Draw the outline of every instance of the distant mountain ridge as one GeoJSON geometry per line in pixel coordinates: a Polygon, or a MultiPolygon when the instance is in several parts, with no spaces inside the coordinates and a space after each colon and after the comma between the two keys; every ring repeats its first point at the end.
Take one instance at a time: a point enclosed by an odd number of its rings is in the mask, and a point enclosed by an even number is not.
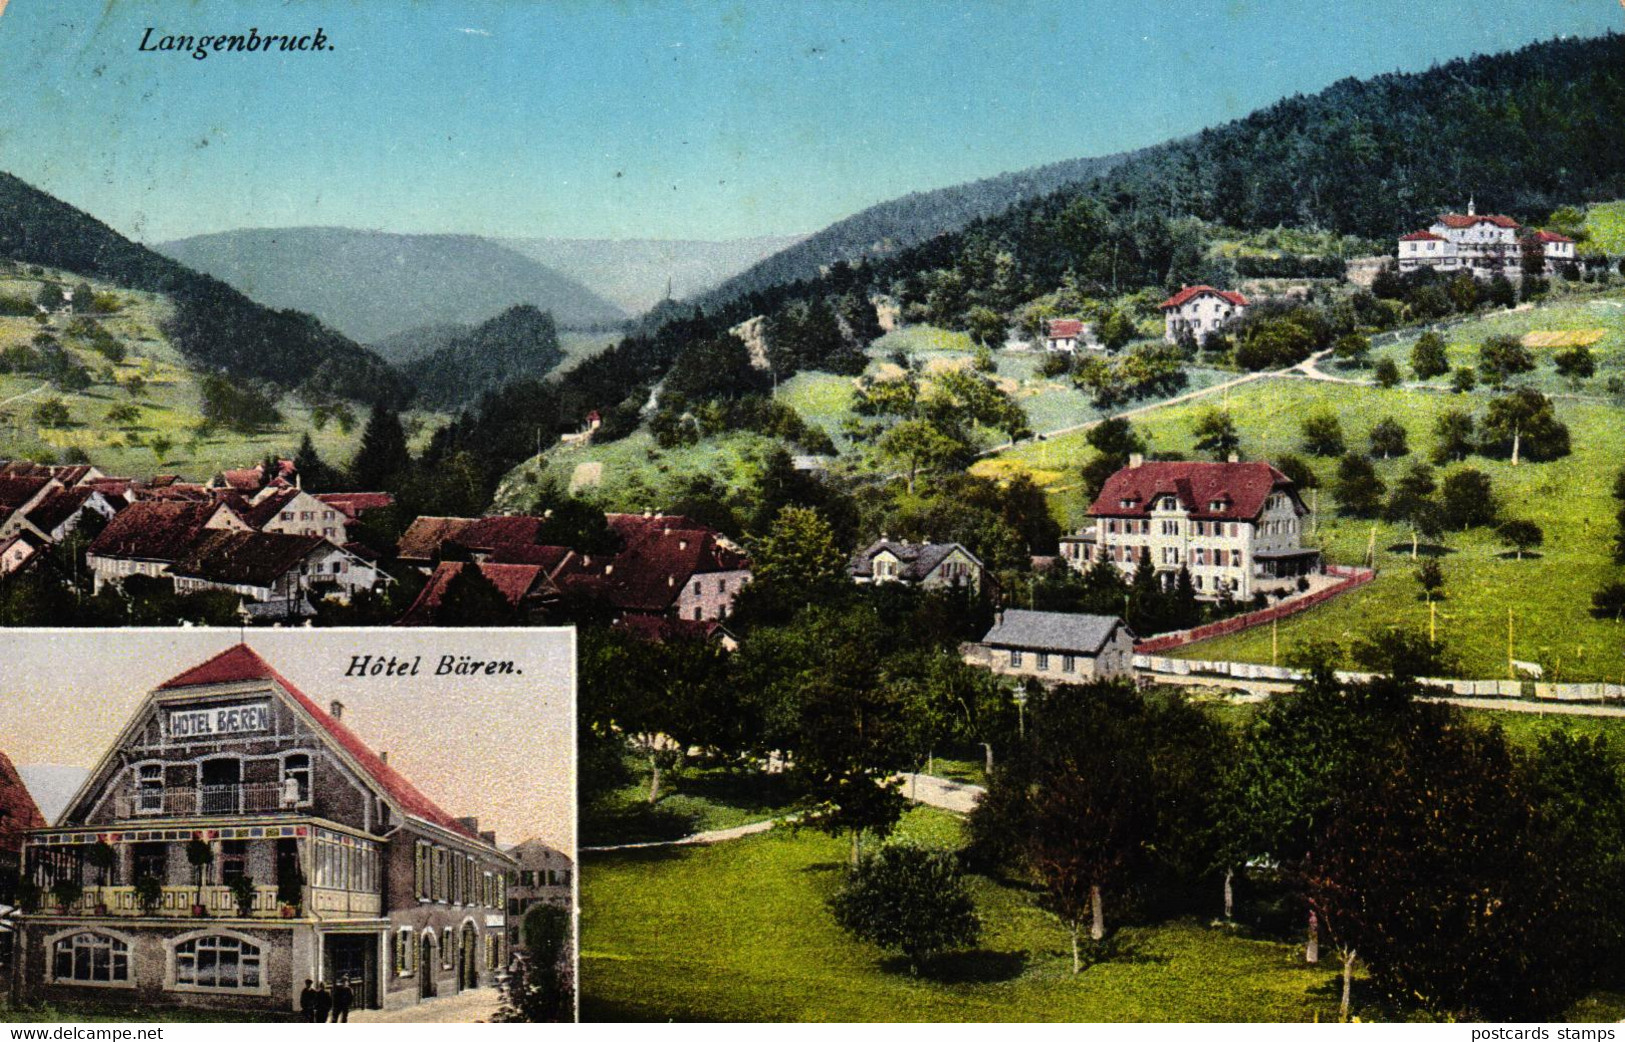
{"type": "Polygon", "coordinates": [[[494,240],[580,281],[629,312],[637,315],[656,305],[667,293],[679,299],[705,292],[805,238],[801,235],[781,235],[725,240],[699,240],[522,238],[494,240]]]}
{"type": "Polygon", "coordinates": [[[959,231],[976,220],[996,215],[1014,205],[1102,175],[1140,153],[1128,152],[1105,156],[1071,159],[934,190],[913,192],[869,207],[808,236],[698,296],[700,304],[713,304],[778,285],[814,278],[838,260],[853,263],[868,258],[883,257],[948,232],[959,231]]]}
{"type": "Polygon", "coordinates": [[[225,231],[158,244],[155,250],[224,281],[264,305],[304,309],[357,341],[370,344],[422,326],[478,324],[518,304],[530,304],[553,315],[558,324],[575,328],[610,325],[625,321],[628,313],[573,278],[495,240],[473,235],[413,235],[329,227],[297,227],[225,231]]]}

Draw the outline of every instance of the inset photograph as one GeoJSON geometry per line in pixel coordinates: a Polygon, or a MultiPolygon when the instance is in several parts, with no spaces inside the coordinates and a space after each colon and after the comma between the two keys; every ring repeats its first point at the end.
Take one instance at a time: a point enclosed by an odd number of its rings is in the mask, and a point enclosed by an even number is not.
{"type": "Polygon", "coordinates": [[[573,633],[567,630],[259,631],[246,636],[219,630],[0,631],[0,926],[0,986],[12,992],[8,1015],[49,1020],[552,1021],[574,1019],[574,910],[573,633]]]}

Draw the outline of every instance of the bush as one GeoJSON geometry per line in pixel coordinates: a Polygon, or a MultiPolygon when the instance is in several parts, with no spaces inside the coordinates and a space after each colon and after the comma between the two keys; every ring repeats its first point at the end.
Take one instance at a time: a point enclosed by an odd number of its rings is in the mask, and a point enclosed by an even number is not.
{"type": "Polygon", "coordinates": [[[893,843],[865,856],[829,903],[838,923],[852,935],[887,949],[900,950],[907,960],[911,973],[917,973],[922,962],[940,952],[974,944],[980,934],[980,921],[954,854],[906,843],[893,843]]]}

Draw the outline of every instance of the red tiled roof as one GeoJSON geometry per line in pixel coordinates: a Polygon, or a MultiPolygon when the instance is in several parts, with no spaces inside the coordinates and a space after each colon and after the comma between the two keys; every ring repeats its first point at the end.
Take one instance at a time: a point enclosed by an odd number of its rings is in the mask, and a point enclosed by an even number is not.
{"type": "Polygon", "coordinates": [[[1449,228],[1460,229],[1469,228],[1481,223],[1490,223],[1499,227],[1516,229],[1520,227],[1517,221],[1505,215],[1498,215],[1482,214],[1468,215],[1451,213],[1438,216],[1439,223],[1449,228]]]}
{"type": "Polygon", "coordinates": [[[683,516],[649,516],[630,514],[608,514],[605,519],[623,540],[623,551],[614,555],[579,555],[570,559],[557,575],[560,586],[604,599],[622,610],[662,613],[670,608],[687,582],[696,574],[749,570],[750,564],[746,556],[719,543],[715,532],[683,516]]]}
{"type": "Polygon", "coordinates": [[[0,507],[9,511],[19,509],[30,501],[53,481],[49,476],[0,476],[0,507]]]}
{"type": "Polygon", "coordinates": [[[575,551],[567,547],[544,545],[530,545],[502,544],[492,549],[488,562],[493,563],[541,566],[550,576],[560,568],[575,551]]]}
{"type": "Polygon", "coordinates": [[[1574,243],[1575,240],[1563,235],[1544,230],[1539,230],[1531,237],[1542,243],[1574,243]]]}
{"type": "Polygon", "coordinates": [[[76,488],[60,489],[49,494],[27,514],[27,521],[44,533],[48,534],[76,515],[96,492],[93,488],[80,486],[76,488]]]}
{"type": "MultiPolygon", "coordinates": [[[[484,577],[492,583],[510,604],[516,607],[539,585],[546,583],[548,577],[545,568],[531,564],[495,564],[487,562],[474,565],[484,577]]],[[[441,605],[444,595],[452,580],[469,564],[465,562],[441,562],[437,566],[422,590],[401,620],[403,625],[431,625],[434,621],[434,613],[441,605]]]]}
{"type": "Polygon", "coordinates": [[[1178,308],[1204,293],[1215,295],[1235,306],[1244,307],[1249,305],[1248,301],[1241,293],[1221,290],[1206,285],[1186,286],[1158,306],[1162,309],[1178,308]]]}
{"type": "Polygon", "coordinates": [[[341,493],[320,493],[314,497],[320,501],[336,508],[352,520],[367,511],[393,506],[395,502],[394,497],[386,492],[345,492],[341,493]]]}
{"type": "Polygon", "coordinates": [[[184,500],[144,500],[132,504],[114,516],[103,531],[89,546],[87,552],[97,556],[174,562],[184,555],[216,507],[215,503],[184,500]]]}
{"type": "Polygon", "coordinates": [[[419,516],[410,523],[397,542],[397,556],[403,559],[429,561],[438,553],[442,543],[460,533],[478,519],[453,517],[419,516]]]}
{"type": "Polygon", "coordinates": [[[725,632],[721,623],[715,620],[703,620],[681,619],[658,615],[628,614],[614,620],[612,627],[626,630],[630,634],[644,640],[661,643],[677,640],[707,640],[720,632],[725,632]]]}
{"type": "Polygon", "coordinates": [[[1399,241],[1403,242],[1408,241],[1447,241],[1444,237],[1433,233],[1429,231],[1418,231],[1400,237],[1399,241]]]}
{"type": "Polygon", "coordinates": [[[440,808],[373,752],[345,725],[331,716],[245,644],[239,644],[159,685],[159,690],[263,680],[275,681],[309,714],[406,813],[476,840],[480,839],[479,835],[440,808]]]}
{"type": "Polygon", "coordinates": [[[1060,339],[1075,339],[1082,334],[1084,323],[1077,319],[1053,319],[1048,322],[1048,337],[1060,339]]]}
{"type": "Polygon", "coordinates": [[[24,785],[16,768],[4,752],[0,752],[0,849],[15,854],[21,854],[25,830],[43,828],[48,825],[32,796],[24,785]]]}
{"type": "Polygon", "coordinates": [[[225,584],[258,586],[268,588],[297,568],[315,551],[329,544],[321,536],[223,530],[211,530],[201,534],[189,550],[173,563],[171,571],[174,575],[225,584]]]}
{"type": "Polygon", "coordinates": [[[299,489],[290,488],[276,491],[236,511],[250,527],[259,530],[277,518],[284,506],[296,498],[300,493],[299,489]]]}
{"type": "Polygon", "coordinates": [[[1155,461],[1120,469],[1109,478],[1088,512],[1097,517],[1146,517],[1157,498],[1169,494],[1177,496],[1181,507],[1197,519],[1255,519],[1262,511],[1270,493],[1280,486],[1291,492],[1293,486],[1286,476],[1269,464],[1261,462],[1220,463],[1155,461]],[[1228,501],[1229,508],[1221,512],[1209,509],[1215,501],[1228,501]]]}

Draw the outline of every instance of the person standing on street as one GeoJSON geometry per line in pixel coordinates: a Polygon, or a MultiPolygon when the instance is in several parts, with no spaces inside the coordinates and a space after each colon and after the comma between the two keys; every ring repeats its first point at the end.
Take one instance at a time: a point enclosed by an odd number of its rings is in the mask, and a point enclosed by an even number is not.
{"type": "Polygon", "coordinates": [[[312,986],[314,982],[310,979],[306,979],[302,990],[299,996],[299,1007],[303,1020],[307,1022],[313,1022],[315,1018],[315,992],[312,986]]]}
{"type": "Polygon", "coordinates": [[[326,1022],[333,1005],[332,995],[326,988],[325,982],[317,982],[313,998],[314,1022],[321,1023],[326,1022]]]}
{"type": "Polygon", "coordinates": [[[353,992],[350,986],[349,978],[341,977],[336,983],[332,993],[332,1023],[347,1023],[349,1013],[353,1004],[353,992]]]}

